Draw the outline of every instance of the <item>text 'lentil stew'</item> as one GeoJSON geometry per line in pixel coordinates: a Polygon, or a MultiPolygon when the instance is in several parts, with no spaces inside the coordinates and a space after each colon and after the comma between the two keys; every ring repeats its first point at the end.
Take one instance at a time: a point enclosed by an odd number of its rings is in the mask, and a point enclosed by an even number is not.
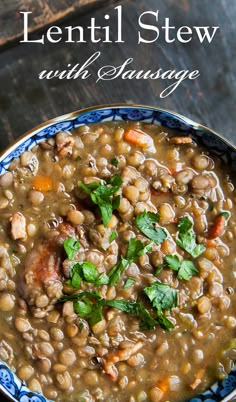
{"type": "Polygon", "coordinates": [[[231,370],[236,359],[235,277],[236,245],[236,196],[234,186],[222,162],[194,143],[189,136],[181,136],[156,125],[133,122],[112,123],[85,125],[71,132],[60,132],[21,155],[0,178],[0,356],[33,391],[41,392],[48,398],[59,402],[106,401],[111,402],[184,401],[200,393],[218,379],[224,379],[231,370]]]}

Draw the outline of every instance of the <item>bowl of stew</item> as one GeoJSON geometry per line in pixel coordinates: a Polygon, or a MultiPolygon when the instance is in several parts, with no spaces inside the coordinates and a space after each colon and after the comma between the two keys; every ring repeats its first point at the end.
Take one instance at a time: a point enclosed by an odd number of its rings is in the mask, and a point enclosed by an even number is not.
{"type": "Polygon", "coordinates": [[[0,390],[11,400],[21,402],[85,402],[101,401],[114,402],[175,402],[226,401],[233,397],[236,384],[234,364],[236,357],[236,264],[236,197],[234,179],[236,168],[236,151],[233,145],[211,130],[179,114],[154,107],[134,105],[113,105],[88,108],[48,121],[27,133],[0,156],[0,390]]]}

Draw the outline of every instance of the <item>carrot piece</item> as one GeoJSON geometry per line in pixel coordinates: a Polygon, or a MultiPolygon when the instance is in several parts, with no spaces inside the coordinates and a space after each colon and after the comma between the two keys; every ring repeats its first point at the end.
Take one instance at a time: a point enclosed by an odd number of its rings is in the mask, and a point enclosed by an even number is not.
{"type": "Polygon", "coordinates": [[[166,241],[162,242],[161,247],[161,251],[162,253],[167,254],[168,253],[168,249],[169,241],[164,240],[166,241]]]}
{"type": "Polygon", "coordinates": [[[169,377],[167,376],[165,377],[164,377],[158,382],[157,387],[164,393],[166,393],[168,391],[169,387],[169,377]]]}
{"type": "Polygon", "coordinates": [[[141,131],[138,131],[133,129],[129,129],[125,131],[124,136],[124,140],[129,143],[132,144],[139,146],[143,148],[147,148],[149,151],[154,152],[155,152],[155,148],[154,146],[153,139],[147,134],[141,131]]]}
{"type": "Polygon", "coordinates": [[[126,130],[124,134],[124,140],[133,144],[141,146],[146,146],[147,144],[147,135],[142,133],[142,132],[131,129],[127,130],[126,130]]]}
{"type": "Polygon", "coordinates": [[[33,185],[34,189],[39,191],[46,192],[52,190],[53,183],[51,178],[47,176],[35,176],[33,180],[33,185]]]}
{"type": "Polygon", "coordinates": [[[205,245],[206,248],[215,248],[216,246],[216,242],[213,240],[206,240],[205,245]]]}
{"type": "Polygon", "coordinates": [[[224,215],[218,215],[215,219],[215,220],[213,224],[210,228],[208,232],[208,239],[214,239],[222,235],[224,231],[226,225],[226,221],[227,221],[224,215]]]}

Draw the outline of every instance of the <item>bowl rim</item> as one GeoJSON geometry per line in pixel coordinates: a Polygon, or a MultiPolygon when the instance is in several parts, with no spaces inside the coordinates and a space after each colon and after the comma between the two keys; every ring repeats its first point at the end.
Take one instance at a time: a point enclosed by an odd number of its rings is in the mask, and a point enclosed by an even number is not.
{"type": "Polygon", "coordinates": [[[221,134],[214,130],[202,124],[197,122],[190,118],[172,110],[163,108],[158,106],[153,106],[141,104],[129,103],[112,103],[110,104],[106,104],[96,105],[76,110],[53,118],[45,121],[27,131],[23,134],[18,137],[3,149],[0,153],[0,161],[5,155],[7,153],[26,137],[30,137],[39,130],[50,126],[61,121],[66,120],[74,119],[80,115],[88,112],[110,108],[111,109],[123,108],[146,109],[170,114],[177,117],[185,122],[189,125],[193,126],[194,129],[198,130],[202,130],[206,132],[210,133],[214,135],[224,142],[236,152],[236,145],[226,138],[221,134]]]}

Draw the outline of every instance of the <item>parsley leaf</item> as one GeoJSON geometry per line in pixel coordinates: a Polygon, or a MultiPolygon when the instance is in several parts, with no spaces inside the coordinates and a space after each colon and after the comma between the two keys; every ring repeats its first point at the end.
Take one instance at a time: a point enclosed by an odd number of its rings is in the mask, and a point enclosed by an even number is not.
{"type": "Polygon", "coordinates": [[[72,267],[70,274],[71,279],[70,279],[67,281],[66,282],[67,285],[76,288],[74,289],[79,289],[81,285],[82,279],[79,273],[76,268],[77,267],[72,267]]]}
{"type": "Polygon", "coordinates": [[[121,257],[120,261],[110,270],[108,274],[109,280],[109,285],[112,286],[116,284],[119,281],[120,277],[126,268],[129,264],[129,262],[128,260],[121,257]]]}
{"type": "Polygon", "coordinates": [[[174,327],[173,323],[163,314],[165,313],[159,312],[158,313],[158,322],[162,328],[168,331],[171,331],[174,327]]]}
{"type": "Polygon", "coordinates": [[[194,275],[198,274],[198,270],[195,266],[193,262],[189,260],[184,260],[181,262],[178,257],[177,255],[168,255],[164,258],[169,268],[175,271],[178,271],[177,278],[180,279],[188,280],[194,275]]]}
{"type": "Polygon", "coordinates": [[[109,241],[110,243],[118,237],[118,236],[116,231],[112,231],[111,236],[110,234],[109,241]]]}
{"type": "Polygon", "coordinates": [[[147,295],[153,306],[153,307],[157,308],[158,311],[165,310],[169,310],[172,308],[177,306],[177,291],[169,286],[170,285],[162,283],[158,281],[153,283],[150,287],[146,287],[144,290],[145,294],[147,295]]]}
{"type": "Polygon", "coordinates": [[[135,223],[138,228],[144,235],[158,244],[162,243],[167,237],[167,234],[164,228],[158,226],[157,228],[156,224],[159,222],[160,216],[159,214],[151,212],[146,212],[146,211],[136,216],[135,223]]]}
{"type": "MultiPolygon", "coordinates": [[[[115,192],[118,190],[123,183],[123,181],[120,175],[116,174],[110,179],[110,183],[112,186],[116,186],[117,188],[115,192]]],[[[114,193],[113,191],[112,194],[114,193]]]]}
{"type": "Polygon", "coordinates": [[[183,260],[181,264],[180,268],[178,272],[178,279],[181,279],[188,280],[194,275],[198,274],[199,271],[198,270],[195,266],[193,262],[188,260],[183,260]]]}
{"type": "Polygon", "coordinates": [[[100,273],[95,280],[94,284],[96,285],[94,286],[107,285],[108,285],[109,281],[109,280],[108,276],[104,273],[100,273]]]}
{"type": "Polygon", "coordinates": [[[117,167],[119,163],[119,161],[115,156],[113,159],[112,157],[111,163],[113,166],[117,167]]]}
{"type": "Polygon", "coordinates": [[[73,306],[76,313],[82,318],[86,318],[91,326],[95,325],[98,322],[102,320],[102,316],[104,301],[98,292],[91,292],[86,291],[71,295],[64,296],[57,301],[59,302],[70,301],[74,301],[73,306]]]}
{"type": "Polygon", "coordinates": [[[75,303],[74,304],[74,312],[78,314],[81,318],[87,317],[92,311],[93,303],[88,299],[84,300],[86,301],[78,301],[75,303]]]}
{"type": "Polygon", "coordinates": [[[97,292],[96,291],[92,293],[87,291],[82,291],[84,292],[77,293],[75,294],[62,296],[62,297],[58,299],[58,302],[73,301],[79,300],[83,298],[83,297],[87,297],[91,299],[95,302],[101,300],[101,297],[99,293],[97,292]]]}
{"type": "Polygon", "coordinates": [[[70,273],[71,278],[67,283],[67,284],[76,288],[80,288],[81,282],[82,281],[89,283],[93,283],[95,286],[99,286],[102,284],[108,284],[108,279],[107,275],[102,273],[98,273],[97,269],[95,265],[89,261],[85,261],[83,262],[78,262],[74,263],[72,269],[70,273]]]}
{"type": "Polygon", "coordinates": [[[114,194],[118,191],[121,186],[123,182],[120,176],[117,174],[111,178],[109,183],[107,183],[103,180],[100,180],[100,183],[96,182],[90,183],[86,185],[80,182],[80,186],[83,190],[89,194],[91,199],[93,203],[99,207],[101,213],[104,226],[106,227],[112,216],[112,211],[118,208],[120,203],[120,196],[117,196],[113,199],[114,194]]]}
{"type": "Polygon", "coordinates": [[[212,204],[209,204],[209,210],[212,212],[214,209],[214,203],[210,203],[212,204]]]}
{"type": "Polygon", "coordinates": [[[165,261],[166,261],[169,268],[175,271],[178,271],[180,267],[180,261],[177,255],[168,255],[165,257],[165,261]]]}
{"type": "Polygon", "coordinates": [[[164,314],[163,310],[169,310],[172,308],[177,306],[177,291],[169,286],[170,285],[166,284],[159,282],[154,282],[151,286],[144,289],[145,294],[147,295],[153,307],[157,309],[157,321],[161,327],[169,331],[175,326],[170,321],[164,314]]]}
{"type": "Polygon", "coordinates": [[[104,185],[106,184],[104,180],[100,180],[100,184],[99,182],[93,182],[86,184],[85,184],[81,182],[79,182],[79,186],[86,192],[89,194],[90,194],[97,189],[100,185],[104,185]]]}
{"type": "Polygon", "coordinates": [[[151,330],[155,329],[155,328],[158,323],[144,307],[140,302],[140,307],[139,305],[141,320],[140,325],[140,329],[145,330],[151,330]]]}
{"type": "Polygon", "coordinates": [[[166,265],[163,263],[161,264],[156,267],[155,276],[158,276],[164,267],[166,265]]]}
{"type": "Polygon", "coordinates": [[[94,296],[94,294],[90,293],[92,294],[87,294],[82,300],[75,302],[74,303],[74,311],[82,318],[86,318],[91,326],[92,326],[101,321],[103,316],[102,315],[104,302],[103,299],[99,298],[99,299],[95,301],[94,296]]]}
{"type": "Polygon", "coordinates": [[[80,262],[78,263],[80,270],[81,268],[81,273],[84,281],[91,283],[94,283],[97,278],[98,274],[98,272],[96,266],[92,263],[88,261],[84,261],[86,262],[80,262]]]}
{"type": "Polygon", "coordinates": [[[139,303],[137,302],[132,302],[121,299],[123,300],[117,300],[108,300],[106,301],[106,305],[111,307],[116,308],[130,314],[137,316],[139,315],[139,303]]]}
{"type": "Polygon", "coordinates": [[[153,245],[153,242],[152,242],[145,246],[141,241],[134,238],[131,238],[129,241],[127,250],[126,257],[121,257],[120,261],[112,268],[108,274],[109,280],[109,285],[112,286],[116,284],[119,280],[120,277],[128,265],[133,262],[137,260],[137,258],[141,256],[152,249],[153,245]]]}
{"type": "Polygon", "coordinates": [[[134,278],[129,278],[131,277],[127,278],[126,282],[123,288],[124,290],[127,289],[128,289],[134,284],[135,280],[134,278]]]}
{"type": "Polygon", "coordinates": [[[177,239],[176,242],[179,246],[189,253],[193,258],[197,258],[205,249],[205,248],[203,244],[197,244],[196,241],[196,236],[193,231],[192,228],[193,225],[191,221],[188,217],[184,217],[179,219],[178,226],[179,234],[177,239]]]}
{"type": "Polygon", "coordinates": [[[102,321],[103,317],[103,303],[100,302],[100,303],[94,305],[93,309],[89,316],[89,323],[92,327],[93,326],[99,322],[102,321]]]}
{"type": "Polygon", "coordinates": [[[73,238],[68,238],[66,239],[65,239],[63,244],[65,252],[66,252],[68,259],[73,260],[76,252],[77,251],[80,249],[80,242],[73,238]]]}
{"type": "Polygon", "coordinates": [[[187,217],[180,218],[178,224],[178,229],[180,233],[185,233],[191,229],[193,225],[192,224],[191,220],[186,216],[187,217]]]}
{"type": "Polygon", "coordinates": [[[129,240],[128,247],[126,257],[126,259],[130,262],[136,261],[138,257],[139,257],[143,255],[152,249],[154,243],[152,242],[145,246],[141,241],[134,238],[132,238],[129,240]]]}

